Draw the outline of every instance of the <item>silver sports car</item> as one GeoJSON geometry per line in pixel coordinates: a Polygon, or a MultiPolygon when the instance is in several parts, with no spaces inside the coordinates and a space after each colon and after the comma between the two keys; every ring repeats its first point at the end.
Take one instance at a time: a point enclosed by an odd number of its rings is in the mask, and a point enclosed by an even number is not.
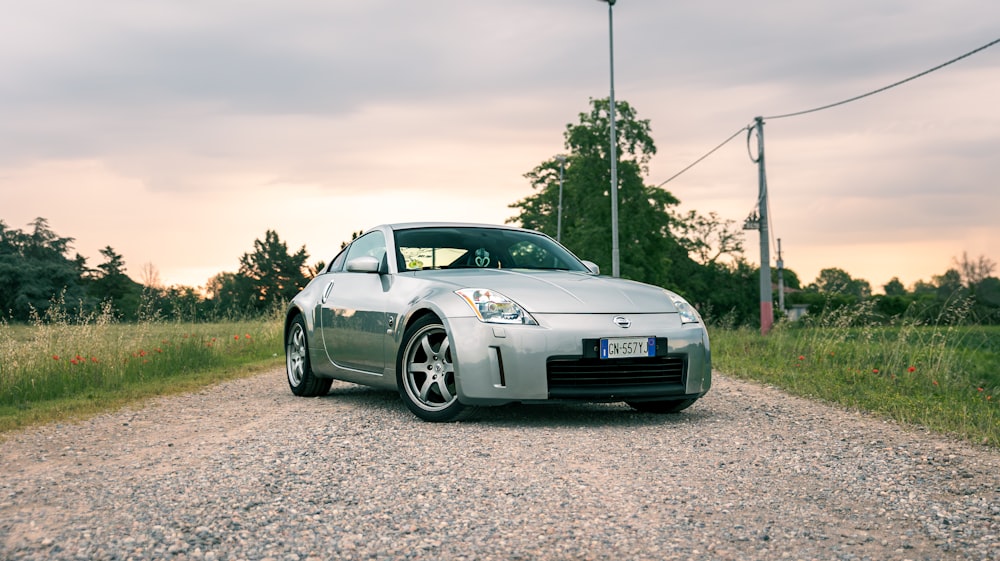
{"type": "Polygon", "coordinates": [[[311,397],[327,394],[333,379],[397,390],[410,411],[426,421],[453,421],[475,406],[559,400],[601,402],[623,401],[641,412],[674,413],[686,408],[707,392],[711,386],[710,342],[700,315],[682,298],[668,289],[600,275],[597,265],[581,260],[545,234],[513,227],[448,223],[411,223],[376,226],[353,241],[291,301],[284,324],[287,379],[294,395],[311,397]]]}

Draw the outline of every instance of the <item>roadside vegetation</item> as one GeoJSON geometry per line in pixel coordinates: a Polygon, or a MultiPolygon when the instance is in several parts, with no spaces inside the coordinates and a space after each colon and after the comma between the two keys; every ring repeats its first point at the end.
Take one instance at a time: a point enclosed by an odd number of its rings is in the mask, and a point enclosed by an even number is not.
{"type": "Polygon", "coordinates": [[[1000,326],[965,325],[962,321],[968,310],[968,302],[955,305],[937,326],[906,318],[886,324],[872,320],[872,306],[839,308],[818,317],[796,322],[781,322],[764,337],[754,328],[719,328],[712,331],[714,367],[729,375],[770,384],[797,395],[814,398],[960,437],[975,443],[1000,446],[1000,326]]]}
{"type": "Polygon", "coordinates": [[[53,302],[41,316],[35,314],[30,323],[14,325],[0,322],[0,433],[36,424],[82,418],[157,396],[191,391],[223,380],[246,376],[280,365],[283,359],[280,321],[273,317],[200,323],[167,321],[155,317],[119,324],[109,306],[100,312],[81,316],[68,311],[63,302],[53,302]]]}
{"type": "MultiPolygon", "coordinates": [[[[995,447],[1000,446],[1000,327],[964,324],[967,305],[956,304],[937,326],[906,318],[886,324],[878,320],[871,306],[842,307],[795,322],[779,322],[766,337],[751,327],[716,327],[711,330],[714,367],[727,375],[763,382],[795,394],[845,406],[995,447]]],[[[117,322],[110,307],[91,315],[75,315],[60,302],[53,302],[43,315],[34,315],[30,324],[0,324],[0,434],[31,425],[84,418],[154,397],[197,390],[223,380],[253,375],[267,369],[280,368],[283,358],[281,323],[275,313],[247,319],[209,322],[175,321],[146,316],[134,322],[117,322]]]]}

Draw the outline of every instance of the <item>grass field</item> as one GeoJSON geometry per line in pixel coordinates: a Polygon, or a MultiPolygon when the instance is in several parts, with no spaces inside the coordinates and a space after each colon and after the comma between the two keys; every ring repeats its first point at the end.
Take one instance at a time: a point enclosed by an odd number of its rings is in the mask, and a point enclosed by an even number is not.
{"type": "Polygon", "coordinates": [[[925,326],[904,322],[899,325],[856,327],[829,322],[818,325],[781,324],[765,337],[750,329],[721,329],[712,331],[714,367],[728,375],[769,383],[795,394],[819,399],[958,436],[976,443],[1000,446],[1000,327],[968,326],[925,326]]]}
{"type": "Polygon", "coordinates": [[[33,424],[83,417],[150,397],[191,390],[225,379],[248,375],[283,362],[281,323],[276,318],[218,323],[185,323],[150,321],[129,324],[113,322],[107,313],[84,318],[69,318],[57,308],[31,325],[0,325],[0,433],[33,424]]]}

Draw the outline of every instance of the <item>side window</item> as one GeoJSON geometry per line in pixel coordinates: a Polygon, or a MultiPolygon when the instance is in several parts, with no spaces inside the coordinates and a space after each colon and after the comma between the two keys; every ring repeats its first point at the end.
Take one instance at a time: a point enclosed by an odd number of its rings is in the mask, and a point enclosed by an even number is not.
{"type": "Polygon", "coordinates": [[[346,252],[345,263],[359,257],[368,256],[374,257],[381,262],[386,253],[386,245],[384,236],[381,231],[372,231],[355,240],[349,247],[346,252]]]}
{"type": "Polygon", "coordinates": [[[343,270],[343,267],[346,260],[347,248],[344,248],[339,252],[328,267],[326,272],[337,272],[343,270]]]}

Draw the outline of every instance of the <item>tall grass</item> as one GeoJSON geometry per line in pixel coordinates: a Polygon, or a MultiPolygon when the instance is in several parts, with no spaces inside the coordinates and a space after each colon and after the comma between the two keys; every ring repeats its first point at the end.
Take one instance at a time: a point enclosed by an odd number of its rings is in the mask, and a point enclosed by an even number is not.
{"type": "Polygon", "coordinates": [[[0,431],[62,417],[66,413],[99,410],[142,398],[245,374],[260,366],[280,364],[282,353],[281,322],[273,317],[213,323],[185,323],[164,321],[157,317],[144,316],[136,323],[118,323],[109,305],[89,315],[69,311],[62,301],[55,299],[43,315],[34,314],[29,325],[0,324],[0,431]]]}
{"type": "Polygon", "coordinates": [[[933,326],[905,317],[889,325],[880,324],[867,305],[837,310],[802,323],[780,323],[766,337],[751,329],[719,329],[713,332],[713,360],[717,368],[726,373],[775,385],[797,394],[821,399],[943,432],[952,433],[978,443],[1000,446],[1000,327],[963,325],[968,309],[967,302],[954,302],[933,326]]]}

